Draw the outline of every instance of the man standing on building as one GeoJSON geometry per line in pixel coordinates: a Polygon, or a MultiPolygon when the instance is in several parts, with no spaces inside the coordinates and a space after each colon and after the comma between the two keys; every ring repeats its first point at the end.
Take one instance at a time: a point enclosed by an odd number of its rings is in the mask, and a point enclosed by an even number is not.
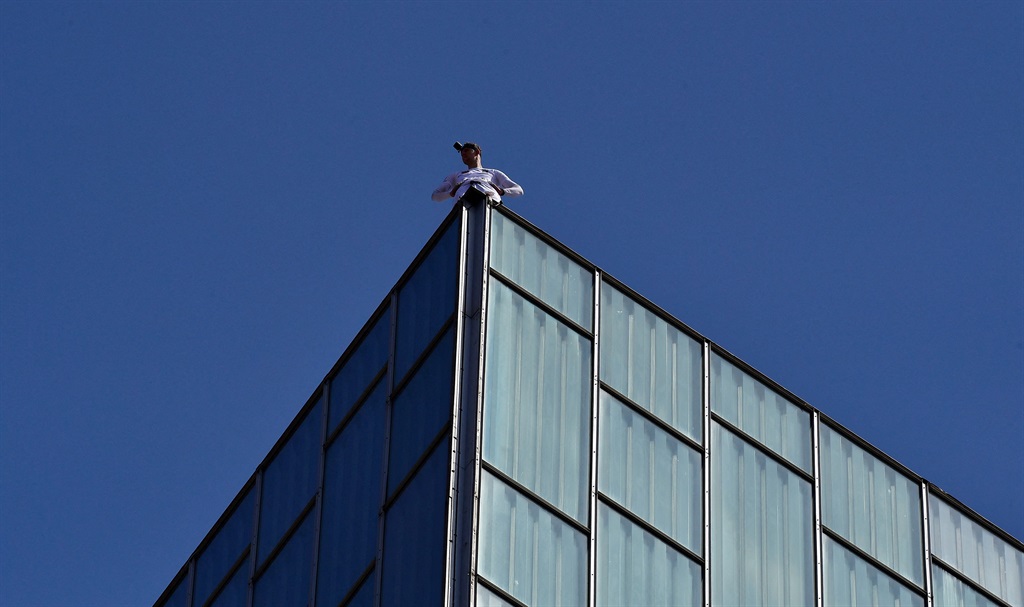
{"type": "Polygon", "coordinates": [[[501,196],[514,197],[523,195],[523,189],[499,170],[482,168],[481,149],[477,144],[468,142],[464,144],[456,142],[455,147],[460,153],[462,161],[467,167],[465,171],[454,173],[446,177],[440,186],[433,191],[432,196],[433,201],[440,202],[453,197],[460,200],[465,197],[467,201],[474,202],[479,199],[486,199],[493,206],[501,205],[501,196]]]}

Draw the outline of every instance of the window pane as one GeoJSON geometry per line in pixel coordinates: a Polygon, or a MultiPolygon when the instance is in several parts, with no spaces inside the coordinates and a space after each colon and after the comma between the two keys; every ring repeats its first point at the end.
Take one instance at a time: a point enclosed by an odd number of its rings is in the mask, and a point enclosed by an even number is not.
{"type": "Polygon", "coordinates": [[[273,561],[256,582],[254,592],[254,607],[306,607],[309,601],[314,533],[314,517],[308,513],[305,519],[273,561]]]}
{"type": "Polygon", "coordinates": [[[477,584],[477,588],[476,607],[517,607],[515,605],[487,588],[481,584],[477,584]]]}
{"type": "Polygon", "coordinates": [[[445,579],[446,525],[446,506],[448,494],[448,457],[450,453],[450,441],[444,441],[437,448],[387,512],[382,587],[382,607],[415,605],[426,607],[442,605],[445,579]]]}
{"type": "Polygon", "coordinates": [[[694,440],[702,442],[702,357],[700,344],[611,286],[605,283],[602,287],[601,364],[601,380],[694,440]]]}
{"type": "Polygon", "coordinates": [[[1024,606],[1024,554],[936,496],[931,494],[929,501],[931,551],[934,555],[999,598],[1014,606],[1024,606]]]}
{"type": "Polygon", "coordinates": [[[922,587],[924,578],[920,490],[918,485],[856,445],[843,435],[822,423],[820,430],[822,520],[826,526],[883,563],[922,587]]]}
{"type": "Polygon", "coordinates": [[[813,521],[810,484],[715,422],[712,426],[711,550],[712,604],[724,606],[810,605],[813,601],[812,526],[813,521]]]}
{"type": "MultiPolygon", "coordinates": [[[[244,607],[248,604],[249,578],[250,565],[249,562],[243,562],[234,571],[228,583],[224,586],[210,605],[210,607],[244,607]]],[[[193,602],[193,607],[199,607],[201,603],[193,602]]]]}
{"type": "Polygon", "coordinates": [[[591,342],[496,281],[491,281],[488,325],[483,436],[483,455],[486,460],[584,524],[588,514],[591,342]]]}
{"type": "MultiPolygon", "coordinates": [[[[376,575],[372,574],[363,583],[359,590],[344,607],[373,607],[374,601],[375,583],[376,575]]],[[[334,602],[329,605],[334,605],[334,602]]]]}
{"type": "Polygon", "coordinates": [[[907,587],[855,555],[827,536],[824,536],[824,601],[826,605],[839,605],[855,607],[877,607],[884,606],[900,607],[925,606],[923,597],[913,592],[907,587]]]}
{"type": "Polygon", "coordinates": [[[188,584],[189,578],[186,574],[178,583],[177,587],[174,590],[163,603],[158,603],[156,607],[188,607],[188,584]]]}
{"type": "Polygon", "coordinates": [[[200,556],[196,564],[193,603],[197,605],[203,605],[217,585],[237,562],[242,553],[250,546],[252,540],[255,491],[250,489],[226,522],[200,556]]]}
{"type": "Polygon", "coordinates": [[[399,292],[396,346],[395,381],[400,380],[423,350],[439,332],[443,324],[453,315],[456,306],[459,262],[458,258],[460,241],[459,221],[454,221],[399,292]]]}
{"type": "Polygon", "coordinates": [[[523,228],[504,216],[494,212],[492,216],[491,239],[491,267],[510,279],[527,291],[588,330],[592,329],[593,289],[593,274],[523,228]]]}
{"type": "Polygon", "coordinates": [[[388,482],[389,495],[404,478],[451,417],[454,375],[454,329],[449,329],[446,335],[437,345],[429,356],[417,370],[414,376],[394,400],[392,408],[388,482]]]}
{"type": "Polygon", "coordinates": [[[375,558],[377,550],[378,527],[384,448],[386,382],[381,380],[370,397],[365,401],[350,422],[327,450],[318,565],[317,602],[322,605],[337,605],[375,558]]]}
{"type": "Polygon", "coordinates": [[[484,470],[481,483],[478,572],[492,583],[519,600],[531,606],[556,605],[565,607],[586,605],[587,537],[484,470]]]}
{"type": "Polygon", "coordinates": [[[702,605],[702,571],[698,564],[607,506],[599,505],[598,512],[597,604],[604,606],[673,606],[702,605]]]}
{"type": "Polygon", "coordinates": [[[711,407],[713,411],[795,465],[806,471],[810,472],[810,414],[782,397],[761,383],[720,357],[711,355],[711,407]]]}
{"type": "Polygon", "coordinates": [[[258,542],[258,562],[262,563],[313,496],[317,488],[319,456],[321,446],[322,414],[323,398],[310,411],[294,433],[266,469],[263,476],[262,495],[258,542]]]}
{"type": "Polygon", "coordinates": [[[670,435],[603,390],[600,397],[599,487],[601,491],[632,512],[696,553],[702,553],[702,482],[700,453],[670,435]]]}
{"type": "Polygon", "coordinates": [[[385,310],[353,354],[349,358],[331,381],[330,386],[329,433],[333,431],[348,413],[360,395],[362,395],[387,362],[389,345],[390,327],[390,313],[385,310]]]}
{"type": "Polygon", "coordinates": [[[1000,607],[998,603],[990,600],[982,594],[957,578],[952,574],[947,572],[941,567],[933,565],[932,569],[933,579],[933,607],[1000,607]]]}

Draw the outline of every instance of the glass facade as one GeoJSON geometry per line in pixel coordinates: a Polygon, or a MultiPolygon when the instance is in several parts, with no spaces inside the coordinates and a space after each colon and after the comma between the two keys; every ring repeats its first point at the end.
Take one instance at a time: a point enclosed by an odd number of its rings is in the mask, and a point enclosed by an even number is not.
{"type": "Polygon", "coordinates": [[[655,606],[859,605],[1024,607],[1024,545],[506,209],[457,205],[300,411],[281,439],[155,604],[160,607],[345,606],[655,606]]]}

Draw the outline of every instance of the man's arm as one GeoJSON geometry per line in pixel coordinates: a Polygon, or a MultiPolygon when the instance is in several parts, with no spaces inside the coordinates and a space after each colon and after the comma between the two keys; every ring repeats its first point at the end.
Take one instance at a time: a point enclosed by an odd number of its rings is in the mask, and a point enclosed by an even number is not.
{"type": "Polygon", "coordinates": [[[492,177],[491,182],[502,197],[514,198],[523,194],[523,188],[509,178],[502,172],[498,170],[491,170],[492,177]]]}
{"type": "Polygon", "coordinates": [[[458,174],[453,174],[446,177],[441,184],[432,192],[431,199],[437,202],[442,202],[447,199],[452,197],[455,188],[454,177],[458,174]]]}

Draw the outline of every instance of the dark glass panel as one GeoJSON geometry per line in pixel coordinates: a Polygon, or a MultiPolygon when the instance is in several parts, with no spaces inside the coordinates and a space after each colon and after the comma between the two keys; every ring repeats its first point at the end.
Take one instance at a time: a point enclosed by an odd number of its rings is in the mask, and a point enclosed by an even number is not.
{"type": "Polygon", "coordinates": [[[389,495],[403,479],[450,418],[452,409],[454,331],[450,328],[400,394],[394,399],[391,418],[391,431],[388,480],[389,495]]]}
{"type": "Polygon", "coordinates": [[[177,586],[164,602],[158,604],[154,607],[188,607],[188,574],[179,581],[177,586]]]}
{"type": "Polygon", "coordinates": [[[448,491],[449,440],[438,446],[418,473],[404,489],[387,513],[385,536],[382,589],[382,607],[405,607],[411,605],[429,607],[441,605],[443,601],[446,542],[446,507],[448,491]]]}
{"type": "Polygon", "coordinates": [[[358,591],[344,607],[373,607],[374,601],[375,584],[376,576],[371,574],[368,579],[364,581],[358,591]]]}
{"type": "Polygon", "coordinates": [[[384,442],[386,381],[380,381],[372,394],[361,406],[349,423],[327,451],[317,578],[317,604],[336,606],[376,557],[384,442]]]}
{"type": "Polygon", "coordinates": [[[448,229],[399,292],[396,346],[395,380],[401,379],[415,360],[455,311],[458,279],[458,261],[460,241],[459,222],[455,221],[448,229]]]}
{"type": "Polygon", "coordinates": [[[196,564],[193,603],[202,606],[216,587],[251,543],[252,538],[255,497],[255,490],[250,489],[226,522],[200,556],[196,564]]]}
{"type": "Polygon", "coordinates": [[[323,398],[310,411],[281,450],[265,469],[263,477],[258,543],[258,562],[262,563],[313,496],[318,485],[318,467],[321,442],[323,398]]]}
{"type": "Polygon", "coordinates": [[[362,342],[330,382],[329,428],[331,433],[348,413],[359,397],[368,388],[370,383],[386,364],[389,352],[390,322],[390,312],[385,310],[367,334],[362,342]]]}
{"type": "MultiPolygon", "coordinates": [[[[245,561],[234,572],[228,583],[223,587],[214,600],[210,603],[209,607],[246,607],[248,596],[248,583],[250,567],[249,562],[245,561]]],[[[194,602],[193,607],[200,607],[201,603],[194,602]]]]}
{"type": "Polygon", "coordinates": [[[314,533],[314,517],[310,512],[301,524],[272,562],[256,582],[254,590],[254,607],[306,607],[309,601],[314,533]]]}

